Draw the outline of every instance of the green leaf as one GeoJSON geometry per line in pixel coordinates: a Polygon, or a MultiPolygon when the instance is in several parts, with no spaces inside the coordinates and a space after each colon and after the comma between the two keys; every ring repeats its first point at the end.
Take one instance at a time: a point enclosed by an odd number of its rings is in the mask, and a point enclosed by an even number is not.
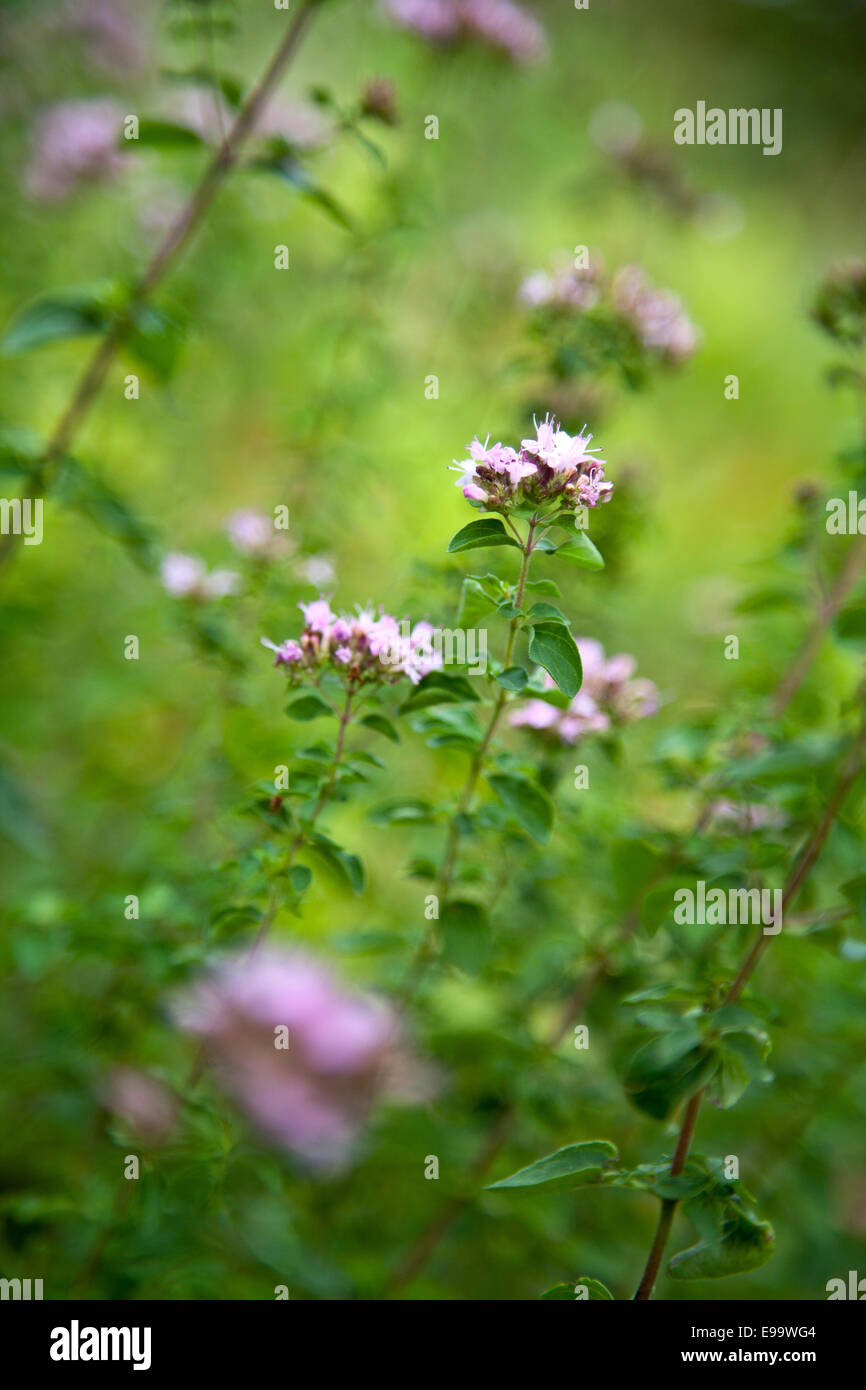
{"type": "Polygon", "coordinates": [[[540,601],[533,604],[527,614],[527,621],[530,625],[542,622],[551,622],[569,627],[570,625],[569,619],[555,606],[546,602],[540,601]]]}
{"type": "Polygon", "coordinates": [[[522,666],[510,666],[496,676],[497,683],[503,688],[510,691],[519,691],[524,689],[528,682],[528,674],[522,666]]]}
{"type": "Polygon", "coordinates": [[[51,343],[79,336],[97,334],[105,331],[109,322],[109,315],[100,297],[94,291],[72,291],[40,299],[24,307],[13,319],[0,342],[0,346],[5,356],[14,356],[51,343]]]}
{"type": "Polygon", "coordinates": [[[736,1103],[753,1080],[767,1077],[765,1063],[771,1047],[770,1039],[766,1033],[757,1029],[726,1031],[722,1036],[718,1045],[720,1065],[712,1084],[712,1091],[721,1108],[729,1108],[736,1103]]]}
{"type": "Polygon", "coordinates": [[[521,1188],[554,1184],[558,1187],[571,1187],[591,1184],[598,1181],[604,1168],[618,1157],[616,1147],[607,1140],[594,1140],[566,1146],[501,1180],[488,1186],[486,1190],[521,1188]]]}
{"type": "Polygon", "coordinates": [[[490,546],[504,545],[520,549],[517,541],[508,534],[502,522],[497,517],[484,517],[465,526],[452,537],[447,548],[447,553],[455,553],[490,546]]]}
{"type": "Polygon", "coordinates": [[[420,681],[400,708],[400,713],[415,711],[434,705],[448,703],[478,702],[479,697],[467,678],[458,674],[452,674],[441,671],[434,671],[420,681]]]}
{"type": "Polygon", "coordinates": [[[594,544],[584,532],[578,530],[574,536],[555,549],[557,557],[569,561],[589,570],[599,570],[603,568],[605,563],[603,557],[594,544]]]}
{"type": "Polygon", "coordinates": [[[526,778],[517,775],[496,773],[488,776],[488,782],[520,826],[537,841],[544,843],[548,840],[554,819],[554,808],[552,800],[540,786],[526,778]]]}
{"type": "Polygon", "coordinates": [[[576,1277],[573,1284],[561,1284],[554,1286],[543,1293],[539,1298],[543,1301],[614,1301],[611,1293],[602,1282],[583,1275],[576,1277]]]}
{"type": "Polygon", "coordinates": [[[640,1110],[658,1120],[667,1120],[679,1104],[704,1086],[717,1071],[719,1060],[717,1050],[703,1041],[696,1027],[685,1022],[681,1027],[651,1040],[639,1049],[630,1062],[624,1080],[625,1089],[632,1103],[640,1110]]]}
{"type": "Polygon", "coordinates": [[[541,578],[539,579],[530,579],[526,580],[524,588],[528,591],[546,594],[553,597],[562,597],[561,591],[554,581],[548,578],[541,578]]]}
{"type": "Polygon", "coordinates": [[[529,645],[529,657],[548,672],[560,690],[570,699],[576,695],[582,683],[582,667],[577,646],[569,631],[558,622],[542,622],[532,627],[529,645]]]}
{"type": "Polygon", "coordinates": [[[396,728],[391,721],[381,714],[376,712],[372,712],[362,717],[361,724],[374,730],[396,744],[400,742],[400,736],[396,728]]]}
{"type": "Polygon", "coordinates": [[[5,838],[19,849],[33,855],[38,855],[46,850],[46,838],[42,827],[36,818],[25,794],[17,779],[0,764],[0,838],[5,838]]]}
{"type": "Polygon", "coordinates": [[[45,454],[45,444],[38,435],[29,430],[8,426],[0,426],[0,475],[29,478],[34,480],[45,454]]]}
{"type": "Polygon", "coordinates": [[[312,880],[312,872],[308,866],[302,865],[294,865],[289,872],[289,878],[293,888],[296,892],[301,893],[305,892],[312,880]]]}
{"type": "Polygon", "coordinates": [[[846,606],[839,614],[836,620],[836,629],[840,638],[844,640],[861,641],[866,635],[866,603],[858,602],[846,606]]]}
{"type": "Polygon", "coordinates": [[[183,343],[183,330],[177,321],[153,305],[143,304],[127,308],[129,289],[119,282],[107,282],[90,289],[75,290],[41,299],[27,306],[13,319],[0,345],[5,355],[12,356],[62,340],[106,332],[117,317],[127,311],[129,316],[122,333],[123,345],[130,355],[153,372],[160,381],[168,381],[174,369],[183,343]]]}
{"type": "Polygon", "coordinates": [[[200,148],[206,146],[206,141],[194,129],[180,123],[156,118],[144,118],[139,121],[138,139],[126,139],[122,134],[119,141],[119,147],[127,151],[133,151],[138,147],[143,147],[164,150],[200,148]]]}
{"type": "Polygon", "coordinates": [[[308,846],[317,853],[330,865],[342,873],[355,893],[362,894],[365,884],[365,875],[361,860],[355,855],[342,849],[326,837],[319,834],[310,834],[307,838],[308,846]]]}
{"type": "Polygon", "coordinates": [[[289,718],[301,722],[308,722],[325,715],[333,716],[334,711],[325,699],[315,691],[307,691],[289,703],[285,711],[289,718]]]}
{"type": "Polygon", "coordinates": [[[400,798],[383,804],[370,812],[369,819],[377,824],[430,824],[435,818],[435,809],[429,802],[419,799],[400,798]]]}
{"type": "Polygon", "coordinates": [[[702,1240],[675,1255],[668,1264],[667,1271],[671,1278],[682,1280],[725,1277],[748,1272],[765,1264],[773,1254],[775,1241],[773,1229],[769,1222],[758,1220],[744,1212],[728,1218],[723,1224],[721,1238],[717,1241],[702,1240]]]}
{"type": "Polygon", "coordinates": [[[63,462],[58,479],[58,497],[61,502],[79,512],[106,534],[123,544],[130,552],[135,561],[148,570],[155,568],[156,560],[155,540],[152,532],[119,495],[105,482],[76,460],[66,457],[63,462]]]}
{"type": "Polygon", "coordinates": [[[441,909],[440,928],[445,958],[464,971],[475,973],[485,965],[489,959],[491,950],[491,937],[489,921],[484,909],[474,901],[445,901],[441,909]]]}
{"type": "Polygon", "coordinates": [[[123,340],[124,348],[139,363],[150,370],[160,383],[164,383],[170,380],[174,373],[185,341],[185,331],[178,321],[152,305],[140,305],[134,312],[132,321],[125,330],[123,340]]]}
{"type": "Polygon", "coordinates": [[[280,141],[282,148],[276,157],[253,161],[250,167],[260,172],[275,174],[294,188],[303,196],[316,204],[334,221],[346,231],[354,232],[355,228],[350,216],[330,193],[314,180],[310,172],[293,157],[285,141],[280,141]]]}
{"type": "Polygon", "coordinates": [[[480,581],[472,576],[467,576],[462,583],[456,621],[458,627],[465,630],[477,626],[495,607],[495,601],[489,597],[480,581]]]}

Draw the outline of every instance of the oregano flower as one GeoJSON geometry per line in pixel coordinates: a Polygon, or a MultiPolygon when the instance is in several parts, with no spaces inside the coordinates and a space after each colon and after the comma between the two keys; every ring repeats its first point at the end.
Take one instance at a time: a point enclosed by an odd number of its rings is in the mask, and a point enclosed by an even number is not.
{"type": "Polygon", "coordinates": [[[481,503],[486,510],[508,513],[519,507],[544,507],[554,501],[566,510],[596,506],[611,499],[614,484],[606,479],[603,460],[595,456],[600,446],[591,447],[592,434],[569,435],[549,413],[540,423],[535,420],[536,436],[522,440],[519,450],[498,442],[491,447],[488,436],[483,444],[477,436],[468,447],[469,457],[453,466],[462,472],[456,484],[468,500],[481,503]]]}
{"type": "Polygon", "coordinates": [[[545,55],[547,48],[545,31],[528,10],[510,0],[383,0],[383,8],[395,22],[432,42],[445,46],[472,39],[480,41],[505,54],[517,64],[527,64],[538,60],[545,55]]]}
{"type": "Polygon", "coordinates": [[[175,1001],[172,1013],[177,1026],[200,1039],[219,1079],[245,1113],[266,1136],[316,1171],[332,1171],[346,1164],[377,1100],[415,1101],[429,1096],[431,1074],[408,1053],[394,1009],[375,996],[348,991],[325,965],[305,954],[271,947],[260,950],[251,957],[227,959],[197,981],[175,1001]]]}
{"type": "Polygon", "coordinates": [[[359,609],[353,614],[336,614],[326,598],[298,604],[304,616],[304,625],[299,637],[276,644],[264,636],[260,642],[275,653],[274,665],[283,667],[294,684],[311,677],[317,679],[328,670],[335,672],[349,685],[355,687],[374,684],[393,684],[405,677],[415,684],[441,664],[441,654],[434,651],[431,642],[433,628],[425,621],[411,626],[407,619],[401,622],[380,608],[378,615],[370,608],[359,609]]]}

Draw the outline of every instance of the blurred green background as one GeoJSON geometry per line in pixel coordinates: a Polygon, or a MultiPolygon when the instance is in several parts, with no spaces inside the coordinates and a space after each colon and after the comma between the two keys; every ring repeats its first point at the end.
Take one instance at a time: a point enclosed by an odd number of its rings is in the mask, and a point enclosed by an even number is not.
{"type": "MultiPolygon", "coordinates": [[[[156,302],[185,326],[182,362],[167,385],[142,374],[141,400],[126,401],[118,362],[75,450],[128,500],[166,547],[234,566],[223,523],[238,508],[289,505],[297,553],[329,555],[340,608],[369,600],[442,623],[453,614],[464,566],[443,555],[448,537],[471,517],[446,467],[475,433],[519,440],[537,399],[519,283],[559,248],[598,247],[610,267],[635,261],[682,297],[704,340],[694,360],[637,395],[622,391],[594,427],[619,493],[592,533],[610,560],[606,572],[561,580],[574,629],[634,655],[666,697],[661,715],[630,731],[623,764],[583,752],[604,792],[586,813],[565,789],[567,840],[537,890],[518,883],[503,932],[518,963],[517,926],[533,932],[525,981],[554,973],[613,908],[594,846],[629,817],[678,829],[693,816],[688,795],[660,791],[647,762],[659,737],[696,709],[722,711],[771,685],[793,650],[806,611],[768,631],[733,608],[787,532],[794,486],[821,478],[858,427],[855,409],[821,379],[830,355],[807,314],[817,281],[832,260],[862,249],[866,149],[861,103],[866,21],[863,4],[592,2],[583,12],[560,0],[531,6],[551,35],[550,61],[523,71],[478,46],[442,54],[386,21],[374,4],[334,2],[318,14],[282,90],[299,96],[320,85],[348,105],[374,75],[394,81],[400,125],[370,131],[385,161],[346,137],[313,158],[317,179],[351,215],[351,232],[275,177],[237,173],[156,302]],[[715,219],[695,217],[629,174],[592,138],[593,116],[604,102],[626,103],[684,188],[717,198],[715,219]],[[783,108],[784,149],[674,147],[673,110],[696,103],[783,108]],[[741,661],[723,660],[723,635],[740,634],[741,661]],[[290,247],[291,269],[274,271],[274,246],[290,247]],[[724,399],[727,374],[739,376],[740,400],[724,399]],[[427,115],[439,116],[439,140],[423,139],[427,115]],[[439,399],[424,397],[429,374],[439,377],[439,399]]],[[[256,643],[297,631],[296,602],[318,592],[292,570],[285,599],[259,589],[227,603],[247,669],[229,671],[187,641],[177,602],[110,537],[52,500],[42,545],[22,549],[2,580],[3,1145],[1,1273],[45,1276],[47,1297],[267,1298],[281,1281],[298,1297],[379,1297],[386,1275],[471,1160],[501,1091],[519,1084],[527,1111],[496,1177],[571,1139],[609,1135],[636,1159],[657,1157],[670,1138],[630,1111],[614,1081],[617,995],[640,986],[643,947],[593,1005],[600,1043],[578,1078],[568,1053],[526,1074],[508,978],[441,977],[417,1026],[451,1079],[431,1105],[381,1116],[354,1170],[332,1183],[310,1183],[218,1110],[203,1108],[169,1157],[149,1156],[140,1184],[117,1183],[126,1140],[99,1108],[99,1076],[121,1060],[179,1080],[190,1060],[161,1015],[166,992],[217,943],[208,922],[226,890],[215,866],[252,832],[231,808],[308,737],[282,718],[283,684],[256,643]],[[423,1182],[424,1154],[440,1155],[443,1182],[423,1182]],[[140,894],[141,919],[125,921],[123,899],[140,894]],[[139,636],[140,660],[123,660],[125,635],[139,636]]],[[[866,1264],[862,1054],[863,970],[796,940],[763,982],[778,1008],[775,1086],[751,1089],[737,1112],[704,1115],[707,1151],[736,1154],[777,1230],[777,1255],[758,1273],[719,1284],[659,1285],[662,1297],[822,1298],[825,1280],[866,1264]]],[[[181,37],[154,6],[152,60],[134,80],[96,70],[74,43],[43,38],[40,5],[4,4],[0,318],[42,293],[133,275],[155,245],[147,207],[193,187],[201,152],[142,150],[123,179],[46,209],[20,192],[35,120],[45,103],[106,93],[142,115],[160,108],[167,86],[159,71],[199,62],[198,37],[181,37]]],[[[583,1270],[630,1297],[652,1232],[654,1201],[641,1195],[548,1197],[523,1204],[492,1193],[470,1206],[407,1296],[522,1299],[583,1270]]],[[[421,927],[422,887],[401,869],[426,838],[370,824],[360,800],[332,812],[334,835],[364,857],[370,881],[362,899],[317,878],[302,919],[280,919],[283,938],[315,942],[354,981],[393,981],[421,927]],[[392,945],[365,950],[363,933],[386,931],[392,945]]],[[[49,433],[90,348],[73,341],[2,361],[1,422],[49,433]]],[[[222,11],[234,27],[213,40],[219,71],[250,82],[276,42],[285,14],[246,2],[222,11]]],[[[459,785],[461,760],[407,735],[372,792],[433,797],[459,785]]],[[[831,719],[856,663],[837,653],[818,669],[800,713],[804,723],[831,719]]],[[[537,1035],[544,1017],[518,1006],[521,1027],[537,1035]]]]}

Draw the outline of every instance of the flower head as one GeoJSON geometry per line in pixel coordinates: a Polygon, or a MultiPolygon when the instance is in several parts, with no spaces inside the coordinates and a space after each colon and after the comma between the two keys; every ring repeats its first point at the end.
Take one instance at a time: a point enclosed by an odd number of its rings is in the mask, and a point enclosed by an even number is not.
{"type": "Polygon", "coordinates": [[[85,42],[88,56],[96,65],[109,72],[137,72],[143,67],[147,54],[147,37],[143,23],[140,5],[131,5],[122,0],[66,0],[57,18],[58,26],[81,35],[85,42]]]}
{"type": "Polygon", "coordinates": [[[396,23],[435,43],[449,45],[465,40],[477,40],[504,54],[517,64],[526,64],[537,61],[545,55],[547,47],[546,36],[542,27],[526,9],[510,0],[383,0],[383,9],[396,23]]]}
{"type": "Polygon", "coordinates": [[[331,140],[335,131],[334,123],[323,113],[322,108],[312,102],[300,99],[275,98],[267,104],[257,124],[257,130],[263,135],[281,137],[289,144],[300,150],[313,150],[325,145],[331,140]]]}
{"type": "Polygon", "coordinates": [[[787,819],[782,809],[776,806],[745,802],[736,802],[726,799],[718,799],[708,809],[707,822],[712,828],[737,835],[763,829],[782,829],[787,823],[787,819]]]}
{"type": "Polygon", "coordinates": [[[164,557],[161,567],[161,576],[163,587],[172,597],[193,599],[200,601],[223,598],[236,592],[241,578],[236,572],[224,569],[218,569],[208,572],[204,562],[197,558],[172,551],[164,557]]]}
{"type": "Polygon", "coordinates": [[[161,1143],[170,1135],[177,1118],[178,1104],[174,1096],[162,1083],[133,1067],[121,1066],[113,1069],[101,1088],[101,1098],[104,1105],[144,1142],[161,1143]]]}
{"type": "Polygon", "coordinates": [[[856,347],[866,341],[866,259],[848,258],[832,267],[821,286],[812,312],[814,320],[833,338],[843,344],[856,347]]]}
{"type": "Polygon", "coordinates": [[[679,363],[692,356],[699,344],[700,334],[686,313],[678,296],[669,291],[653,288],[641,266],[623,266],[614,277],[612,290],[613,300],[618,312],[632,327],[645,348],[658,353],[672,362],[679,363]]]}
{"type": "Polygon", "coordinates": [[[571,311],[585,311],[595,307],[600,298],[603,269],[603,263],[600,256],[594,254],[585,267],[577,266],[573,260],[561,252],[551,257],[552,271],[536,271],[525,278],[518,292],[518,298],[530,307],[552,306],[557,309],[571,311]]]}
{"type": "Polygon", "coordinates": [[[285,537],[276,531],[271,517],[264,513],[251,509],[242,509],[232,514],[225,523],[226,531],[230,541],[238,551],[256,559],[274,558],[286,552],[287,546],[285,537]]]}
{"type": "Polygon", "coordinates": [[[244,959],[230,959],[202,978],[174,1003],[173,1016],[179,1027],[201,1039],[218,1077],[239,1105],[267,1137],[317,1171],[333,1170],[345,1165],[378,1099],[419,1099],[425,1088],[419,1067],[408,1057],[393,1009],[372,996],[348,992],[325,965],[301,953],[269,948],[244,959]]]}
{"type": "MultiPolygon", "coordinates": [[[[603,733],[613,726],[631,722],[654,714],[658,708],[658,693],[654,684],[646,679],[634,679],[635,661],[630,655],[620,654],[607,658],[600,643],[590,638],[577,638],[577,643],[583,669],[583,680],[581,688],[566,709],[562,710],[542,699],[531,699],[515,707],[508,718],[512,726],[529,728],[557,738],[571,746],[587,733],[603,733]]],[[[555,682],[545,676],[545,687],[552,689],[555,682]]]]}
{"type": "Polygon", "coordinates": [[[297,680],[332,669],[351,685],[380,683],[393,684],[404,676],[414,684],[442,664],[441,653],[434,651],[431,643],[432,629],[427,623],[410,624],[408,620],[399,621],[382,610],[359,609],[353,614],[335,614],[326,598],[299,604],[304,617],[303,630],[298,638],[278,645],[263,637],[261,643],[276,653],[274,665],[285,667],[288,674],[297,680]]]}
{"type": "Polygon", "coordinates": [[[96,99],[59,103],[46,110],[38,123],[34,155],[26,175],[26,192],[33,200],[44,202],[55,202],[68,198],[81,184],[103,182],[119,176],[129,160],[118,147],[122,126],[123,111],[111,100],[96,99]]]}
{"type": "Polygon", "coordinates": [[[376,119],[389,126],[396,126],[400,119],[397,107],[396,89],[390,79],[377,77],[366,80],[361,95],[361,111],[363,115],[376,119]]]}
{"type": "Polygon", "coordinates": [[[470,457],[454,465],[462,473],[457,483],[467,499],[482,502],[487,510],[507,512],[516,506],[529,504],[541,506],[554,500],[563,508],[593,507],[610,499],[614,485],[605,478],[603,460],[595,457],[597,447],[590,447],[591,434],[569,435],[549,414],[540,424],[536,422],[536,437],[523,440],[519,451],[499,443],[489,446],[489,438],[483,443],[476,437],[468,447],[470,457]]]}
{"type": "MultiPolygon", "coordinates": [[[[654,287],[641,266],[626,265],[611,275],[606,274],[602,258],[594,251],[586,266],[577,265],[565,252],[557,252],[551,259],[552,269],[535,271],[524,279],[518,291],[518,299],[532,309],[553,309],[560,318],[585,315],[600,305],[600,313],[596,317],[597,327],[609,333],[617,321],[629,328],[643,350],[670,364],[679,364],[694,354],[700,342],[701,334],[687,314],[679,297],[672,292],[654,287]]],[[[598,368],[605,366],[603,354],[598,368]]]]}

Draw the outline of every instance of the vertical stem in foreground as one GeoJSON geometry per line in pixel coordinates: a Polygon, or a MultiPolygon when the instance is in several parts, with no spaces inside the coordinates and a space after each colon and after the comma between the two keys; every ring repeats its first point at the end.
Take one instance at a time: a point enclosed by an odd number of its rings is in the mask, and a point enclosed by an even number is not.
{"type": "MultiPolygon", "coordinates": [[[[303,0],[266,70],[244,103],[220,148],[214,153],[190,199],[181,209],[132,290],[125,308],[114,320],[94,351],[46,445],[44,453],[32,476],[36,496],[43,496],[50,487],[56,468],[69,448],[100,392],[114,358],[137,311],[161,281],[202,222],[271,95],[282,77],[299,43],[310,17],[320,0],[303,0]]],[[[10,531],[0,542],[0,570],[11,557],[21,537],[10,531]]]]}
{"type": "MultiPolygon", "coordinates": [[[[783,911],[799,892],[822,851],[844,801],[866,760],[866,721],[865,719],[822,817],[797,860],[783,889],[782,898],[783,911]]],[[[678,1202],[673,1199],[664,1199],[655,1234],[635,1300],[646,1301],[651,1297],[667,1243],[678,1202]]],[[[685,1112],[670,1170],[671,1176],[677,1176],[682,1170],[689,1152],[704,1092],[700,1090],[691,1098],[685,1112]]],[[[735,1002],[744,990],[771,938],[761,931],[748,953],[723,1001],[723,1006],[735,1002]]]]}
{"type": "MultiPolygon", "coordinates": [[[[450,819],[442,861],[436,885],[436,893],[440,908],[444,906],[451,888],[455,871],[461,835],[461,819],[469,810],[488,749],[497,729],[507,698],[507,691],[500,687],[489,719],[479,744],[473,755],[464,785],[460,794],[456,808],[450,819]]],[[[515,602],[517,613],[510,621],[503,663],[505,669],[511,664],[517,634],[522,616],[521,612],[537,523],[534,517],[529,523],[527,537],[523,550],[515,602]]],[[[435,927],[432,921],[415,954],[401,998],[404,1007],[409,1003],[419,985],[430,959],[434,953],[435,927]]]]}
{"type": "MultiPolygon", "coordinates": [[[[340,717],[334,755],[331,761],[328,778],[315,804],[306,827],[298,831],[288,848],[282,867],[282,872],[288,872],[298,851],[303,845],[309,833],[314,827],[333,794],[337,776],[345,750],[345,738],[352,715],[352,703],[356,690],[351,686],[347,689],[345,702],[340,717]]],[[[280,906],[280,895],[275,884],[271,888],[268,906],[263,916],[250,953],[250,958],[256,953],[268,933],[280,906]]]]}

